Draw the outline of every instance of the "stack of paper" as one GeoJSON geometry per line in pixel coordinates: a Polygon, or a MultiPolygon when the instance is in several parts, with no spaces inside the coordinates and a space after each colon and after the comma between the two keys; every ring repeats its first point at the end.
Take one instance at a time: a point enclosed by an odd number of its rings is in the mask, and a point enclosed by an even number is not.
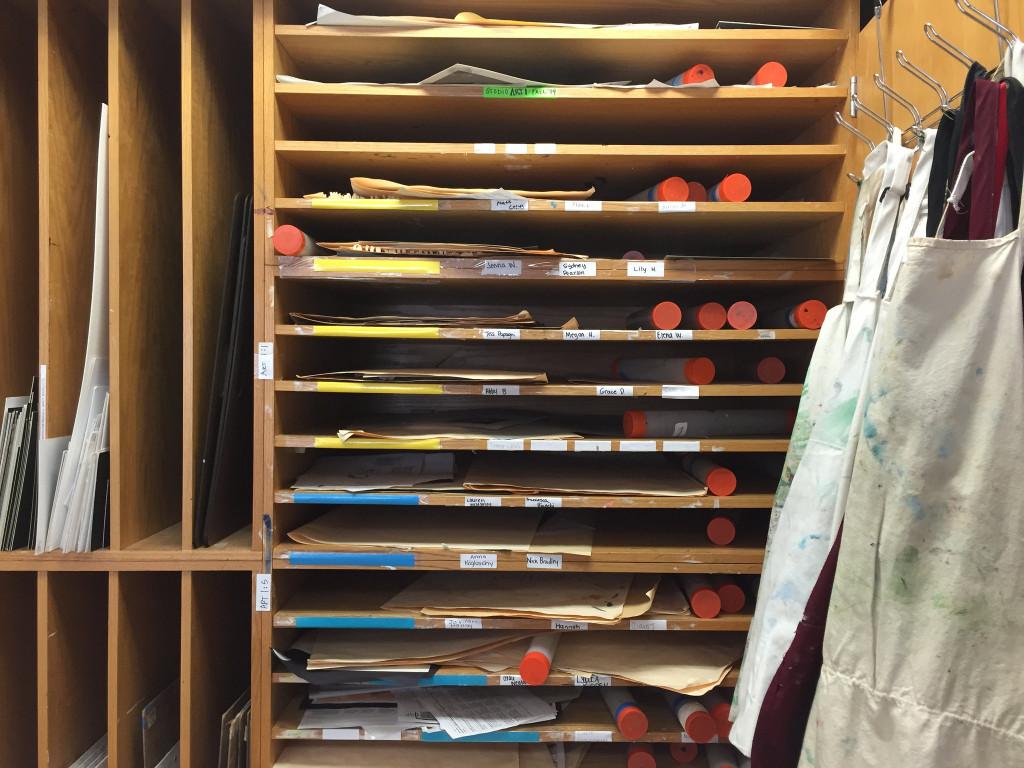
{"type": "Polygon", "coordinates": [[[298,376],[300,380],[315,381],[379,382],[425,383],[487,383],[544,384],[548,383],[547,375],[542,372],[532,372],[491,370],[394,368],[390,369],[356,370],[319,373],[298,376]]]}
{"type": "MultiPolygon", "coordinates": [[[[509,199],[588,200],[597,192],[593,187],[580,191],[554,191],[508,190],[500,188],[467,188],[441,187],[426,185],[406,185],[393,181],[363,177],[351,177],[350,181],[353,195],[366,198],[391,198],[408,199],[413,198],[436,199],[509,199]]],[[[320,199],[330,196],[322,192],[303,195],[307,199],[320,199]]]]}
{"type": "Polygon", "coordinates": [[[606,24],[592,24],[560,23],[502,19],[490,19],[469,11],[461,12],[451,19],[441,17],[356,15],[335,10],[321,3],[318,7],[317,19],[309,25],[381,28],[406,28],[410,29],[461,26],[523,26],[553,28],[596,29],[697,29],[698,24],[682,24],[649,23],[612,25],[606,24]]]}
{"type": "Polygon", "coordinates": [[[338,430],[338,436],[343,442],[356,437],[381,440],[410,440],[430,438],[507,439],[579,439],[581,435],[552,423],[544,415],[525,413],[483,412],[453,413],[451,417],[443,420],[436,417],[411,415],[403,416],[376,415],[360,419],[361,426],[338,430]]]}
{"type": "Polygon", "coordinates": [[[551,249],[540,249],[501,245],[397,241],[357,241],[335,242],[324,241],[316,243],[320,247],[337,252],[339,255],[356,256],[374,255],[467,258],[503,257],[507,258],[588,259],[586,255],[565,253],[551,249]]]}
{"type": "Polygon", "coordinates": [[[418,742],[392,742],[372,743],[352,741],[344,742],[303,743],[299,741],[288,742],[274,764],[275,768],[337,768],[342,765],[357,768],[393,768],[398,765],[404,768],[476,768],[482,766],[489,768],[552,768],[547,749],[542,745],[482,744],[463,743],[453,744],[434,744],[418,742]],[[525,762],[520,758],[521,752],[540,756],[548,762],[525,762]]]}
{"type": "Polygon", "coordinates": [[[37,410],[36,384],[34,378],[29,396],[7,398],[4,405],[2,426],[0,430],[0,531],[2,535],[1,550],[10,551],[28,546],[34,525],[35,506],[34,483],[36,450],[37,410]]]}
{"type": "Polygon", "coordinates": [[[454,484],[455,472],[454,454],[450,452],[426,453],[377,453],[366,456],[330,455],[319,458],[312,468],[297,479],[292,487],[297,490],[316,491],[342,491],[354,493],[382,490],[437,490],[441,488],[459,488],[462,484],[454,484]]]}
{"type": "Polygon", "coordinates": [[[444,317],[411,315],[388,315],[353,317],[290,312],[291,319],[298,324],[311,324],[384,327],[417,327],[476,328],[480,327],[513,328],[536,327],[536,322],[527,310],[523,310],[513,315],[481,317],[469,316],[444,317]]]}
{"type": "Polygon", "coordinates": [[[399,690],[395,692],[399,719],[413,714],[426,712],[433,716],[441,730],[454,739],[470,737],[523,725],[554,720],[557,716],[557,706],[524,688],[498,689],[483,687],[454,687],[399,690]]]}
{"type": "Polygon", "coordinates": [[[217,768],[246,768],[249,764],[249,744],[250,740],[251,700],[249,690],[245,690],[222,715],[220,725],[220,736],[217,768]]]}

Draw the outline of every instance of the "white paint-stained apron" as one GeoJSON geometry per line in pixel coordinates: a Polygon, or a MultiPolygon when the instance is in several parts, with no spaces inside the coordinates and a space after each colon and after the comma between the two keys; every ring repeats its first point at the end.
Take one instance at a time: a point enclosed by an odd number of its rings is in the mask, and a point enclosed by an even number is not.
{"type": "Polygon", "coordinates": [[[883,302],[866,389],[866,401],[847,503],[843,537],[825,632],[823,665],[800,760],[801,768],[890,765],[955,768],[967,765],[1024,766],[1024,503],[1024,335],[1021,302],[1022,236],[1020,231],[986,242],[913,239],[889,297],[883,302]]]}
{"type": "Polygon", "coordinates": [[[862,313],[856,308],[867,291],[874,298],[879,276],[884,268],[914,153],[895,143],[885,143],[874,151],[868,161],[881,162],[882,190],[888,190],[875,207],[868,242],[859,271],[859,288],[845,292],[843,304],[829,311],[833,326],[823,327],[808,376],[808,387],[817,401],[800,408],[810,416],[801,428],[809,437],[794,430],[794,439],[806,442],[787,489],[784,476],[776,500],[781,512],[774,514],[759,591],[759,595],[734,698],[730,741],[749,756],[763,699],[792,640],[839,523],[834,520],[835,500],[853,409],[837,411],[841,389],[837,386],[844,376],[860,380],[867,358],[851,359],[848,348],[849,330],[862,313]]]}

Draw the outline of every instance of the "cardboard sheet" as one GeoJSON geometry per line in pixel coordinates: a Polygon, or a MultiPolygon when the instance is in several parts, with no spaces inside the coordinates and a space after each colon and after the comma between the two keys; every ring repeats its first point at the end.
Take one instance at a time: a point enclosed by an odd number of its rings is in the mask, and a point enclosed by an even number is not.
{"type": "MultiPolygon", "coordinates": [[[[461,768],[484,765],[488,768],[538,768],[542,764],[535,761],[524,767],[520,762],[518,744],[434,744],[414,742],[342,742],[304,743],[293,741],[287,744],[274,764],[275,768],[368,768],[461,768]]],[[[536,745],[523,745],[536,755],[536,749],[547,750],[536,745]]]]}
{"type": "Polygon", "coordinates": [[[659,586],[653,602],[648,613],[655,615],[680,616],[693,616],[689,604],[677,580],[671,576],[666,576],[659,586]]]}
{"type": "Polygon", "coordinates": [[[534,494],[544,493],[567,494],[698,497],[707,495],[706,488],[683,471],[660,456],[594,455],[547,455],[541,460],[527,454],[483,455],[476,456],[465,477],[465,489],[474,491],[534,494]]]}
{"type": "Polygon", "coordinates": [[[580,439],[582,435],[537,418],[516,418],[487,420],[483,418],[474,419],[469,415],[453,414],[451,419],[442,420],[430,417],[404,416],[386,417],[376,416],[360,419],[360,426],[338,430],[338,436],[343,442],[352,438],[365,438],[385,440],[401,440],[435,438],[489,439],[496,438],[519,439],[580,439]]]}
{"type": "Polygon", "coordinates": [[[509,630],[347,630],[343,632],[321,631],[306,633],[295,643],[294,648],[310,653],[307,669],[332,669],[369,666],[404,666],[421,663],[433,664],[456,660],[475,652],[484,651],[528,637],[537,633],[509,630]]]}
{"type": "Polygon", "coordinates": [[[429,453],[397,452],[371,455],[330,455],[319,458],[311,469],[301,475],[292,485],[294,489],[303,490],[361,492],[379,490],[412,489],[429,484],[451,481],[455,478],[454,454],[449,452],[429,453]]]}
{"type": "Polygon", "coordinates": [[[290,532],[288,538],[300,544],[334,546],[349,548],[391,548],[395,549],[438,548],[473,551],[509,551],[526,552],[543,515],[543,510],[526,509],[497,515],[483,515],[479,509],[425,509],[397,507],[378,513],[341,508],[330,511],[313,521],[290,532]]]}
{"type": "Polygon", "coordinates": [[[353,194],[364,197],[378,197],[444,199],[498,199],[516,197],[521,198],[555,200],[586,200],[592,197],[596,191],[593,187],[580,191],[507,190],[495,188],[454,188],[425,185],[407,185],[387,180],[364,177],[350,177],[353,194]]]}
{"type": "Polygon", "coordinates": [[[506,257],[565,259],[588,259],[587,255],[566,253],[551,249],[526,248],[514,246],[486,244],[397,241],[323,241],[316,244],[323,248],[334,251],[340,255],[358,256],[373,255],[467,258],[506,257]]]}
{"type": "Polygon", "coordinates": [[[492,327],[501,328],[534,327],[536,322],[528,311],[523,310],[513,315],[503,316],[437,316],[415,315],[376,315],[357,317],[325,315],[302,313],[289,313],[293,322],[311,324],[357,326],[412,327],[422,326],[435,327],[466,328],[492,327]]]}
{"type": "Polygon", "coordinates": [[[529,552],[541,554],[570,554],[588,557],[592,556],[592,547],[595,528],[592,515],[589,510],[559,510],[541,523],[531,541],[529,552]]]}
{"type": "Polygon", "coordinates": [[[540,372],[530,372],[491,370],[394,368],[396,369],[356,370],[299,375],[297,379],[309,381],[401,382],[408,383],[488,383],[492,382],[526,384],[548,384],[547,374],[540,372]]]}

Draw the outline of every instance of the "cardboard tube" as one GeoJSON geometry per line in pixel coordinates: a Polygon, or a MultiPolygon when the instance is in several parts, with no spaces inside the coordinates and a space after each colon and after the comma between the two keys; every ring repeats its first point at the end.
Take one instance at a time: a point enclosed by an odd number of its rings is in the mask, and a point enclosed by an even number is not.
{"type": "Polygon", "coordinates": [[[735,751],[731,746],[724,744],[708,744],[706,747],[706,755],[708,768],[738,768],[738,757],[735,751]]]}
{"type": "Polygon", "coordinates": [[[695,410],[673,411],[635,410],[625,411],[623,418],[623,431],[626,438],[674,438],[784,436],[791,431],[794,416],[792,410],[695,410]]]}
{"type": "Polygon", "coordinates": [[[688,201],[689,191],[688,183],[680,177],[674,176],[666,179],[627,199],[631,201],[666,202],[672,201],[683,202],[688,201]]]}
{"type": "Polygon", "coordinates": [[[715,367],[713,361],[705,357],[693,358],[645,358],[623,359],[616,361],[615,371],[620,378],[627,381],[674,384],[706,385],[713,382],[715,377],[715,367]]]}
{"type": "Polygon", "coordinates": [[[721,601],[711,582],[706,576],[699,574],[683,574],[681,578],[683,590],[689,602],[692,612],[698,617],[704,619],[714,619],[721,613],[721,601]]]}
{"type": "Polygon", "coordinates": [[[715,74],[713,70],[709,65],[703,64],[696,64],[684,72],[670,79],[667,84],[673,86],[690,85],[709,81],[715,79],[715,74]]]}
{"type": "Polygon", "coordinates": [[[687,765],[692,763],[697,759],[699,752],[698,746],[694,743],[682,743],[680,744],[670,744],[670,755],[675,764],[680,765],[687,765]]]}
{"type": "Polygon", "coordinates": [[[780,358],[773,356],[766,356],[757,361],[755,372],[757,381],[766,384],[776,384],[780,383],[785,379],[787,370],[785,364],[780,358]]]}
{"type": "Polygon", "coordinates": [[[665,696],[677,719],[685,732],[695,743],[702,744],[708,743],[717,736],[718,727],[714,720],[697,698],[666,692],[665,696]]]}
{"type": "Polygon", "coordinates": [[[552,632],[538,635],[533,638],[527,651],[524,655],[519,668],[521,677],[527,685],[542,685],[547,680],[560,637],[560,633],[552,632]]]}
{"type": "Polygon", "coordinates": [[[736,534],[736,526],[734,520],[728,516],[724,515],[716,515],[711,518],[706,527],[706,534],[710,542],[717,546],[728,546],[735,540],[736,534]]]}
{"type": "Polygon", "coordinates": [[[643,743],[638,743],[630,745],[627,755],[627,768],[657,768],[657,763],[651,745],[643,743]]]}
{"type": "Polygon", "coordinates": [[[706,187],[699,182],[691,181],[688,182],[689,190],[689,200],[695,202],[708,202],[708,191],[706,187]]]}
{"type": "Polygon", "coordinates": [[[746,594],[742,587],[734,580],[724,575],[716,574],[711,577],[711,582],[719,596],[723,613],[734,614],[740,613],[746,605],[746,594]]]}
{"type": "Polygon", "coordinates": [[[737,330],[748,330],[752,328],[757,324],[758,314],[756,307],[752,303],[745,301],[739,301],[732,304],[729,308],[727,314],[727,320],[730,327],[737,330]]]}
{"type": "Polygon", "coordinates": [[[316,242],[300,229],[292,225],[282,225],[277,227],[273,235],[272,242],[277,253],[292,257],[300,257],[331,253],[317,246],[316,242]]]}
{"type": "Polygon", "coordinates": [[[812,299],[801,302],[797,304],[765,313],[765,321],[769,327],[789,328],[811,330],[817,330],[821,328],[827,311],[826,305],[822,301],[812,299]]]}
{"type": "Polygon", "coordinates": [[[670,301],[663,301],[650,308],[639,310],[629,315],[626,321],[626,328],[632,330],[638,329],[673,330],[679,327],[683,318],[683,312],[679,305],[670,301]]]}
{"type": "Polygon", "coordinates": [[[708,190],[708,201],[715,202],[742,203],[747,201],[751,197],[752,187],[749,177],[740,173],[734,173],[726,176],[717,184],[708,190]]]}
{"type": "Polygon", "coordinates": [[[730,714],[731,710],[731,703],[721,694],[716,690],[708,693],[701,697],[701,702],[715,721],[718,729],[718,738],[723,742],[728,739],[731,728],[730,714]]]}
{"type": "Polygon", "coordinates": [[[719,330],[723,328],[727,319],[726,309],[722,304],[715,302],[706,302],[693,307],[688,308],[683,316],[686,327],[701,330],[719,330]]]}
{"type": "Polygon", "coordinates": [[[648,720],[646,716],[636,703],[629,688],[621,688],[610,687],[599,689],[609,711],[616,723],[617,728],[624,737],[631,740],[636,740],[645,736],[648,730],[648,720]]]}
{"type": "Polygon", "coordinates": [[[704,484],[713,496],[730,496],[735,492],[737,485],[736,475],[733,471],[703,456],[696,455],[683,457],[683,469],[704,484]]]}
{"type": "Polygon", "coordinates": [[[770,61],[761,66],[752,79],[746,85],[766,85],[770,84],[775,87],[784,87],[788,81],[788,71],[784,65],[775,61],[770,61]]]}

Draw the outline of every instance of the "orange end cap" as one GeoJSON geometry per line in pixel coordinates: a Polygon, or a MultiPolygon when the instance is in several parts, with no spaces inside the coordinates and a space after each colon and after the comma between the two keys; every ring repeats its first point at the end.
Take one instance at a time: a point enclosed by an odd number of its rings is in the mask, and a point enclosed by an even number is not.
{"type": "Polygon", "coordinates": [[[688,359],[684,365],[684,375],[686,379],[690,384],[699,385],[705,385],[710,384],[714,381],[716,373],[715,365],[711,359],[704,357],[688,359]]]}
{"type": "Polygon", "coordinates": [[[724,327],[727,321],[727,312],[724,306],[716,302],[708,302],[699,306],[696,313],[697,324],[704,330],[719,330],[724,327]]]}
{"type": "Polygon", "coordinates": [[[705,64],[697,64],[692,67],[683,74],[683,80],[684,84],[690,84],[706,82],[715,78],[715,74],[712,68],[705,64]]]}
{"type": "Polygon", "coordinates": [[[734,472],[724,467],[716,467],[709,472],[706,478],[706,484],[710,492],[715,496],[730,496],[735,492],[737,485],[737,480],[734,472]]]}
{"type": "Polygon", "coordinates": [[[735,173],[727,176],[722,180],[718,188],[718,198],[720,202],[742,203],[748,200],[752,192],[752,186],[750,180],[746,175],[739,173],[735,173]]]}
{"type": "Polygon", "coordinates": [[[772,61],[766,63],[759,69],[754,78],[754,85],[765,85],[770,84],[776,87],[783,87],[787,84],[788,78],[788,72],[785,66],[778,62],[772,61]]]}
{"type": "Polygon", "coordinates": [[[648,718],[637,706],[627,706],[620,711],[617,718],[617,726],[624,737],[633,740],[641,738],[648,732],[648,718]]]}
{"type": "Polygon", "coordinates": [[[531,686],[542,685],[547,679],[550,672],[550,661],[544,654],[536,651],[532,651],[524,655],[519,668],[520,674],[526,684],[531,686]]]}
{"type": "Polygon", "coordinates": [[[628,438],[638,438],[645,437],[647,433],[647,422],[646,417],[643,411],[632,410],[624,412],[623,419],[623,433],[628,438]]]}
{"type": "Polygon", "coordinates": [[[727,702],[723,701],[708,708],[709,713],[720,725],[722,722],[729,723],[729,718],[731,710],[731,705],[727,702]]]}
{"type": "Polygon", "coordinates": [[[643,260],[646,258],[644,254],[637,250],[629,250],[622,255],[623,260],[643,260]]]}
{"type": "Polygon", "coordinates": [[[727,546],[733,542],[736,535],[736,529],[735,524],[730,518],[722,516],[716,516],[707,524],[706,531],[709,540],[714,544],[718,546],[727,546]]]}
{"type": "Polygon", "coordinates": [[[689,189],[689,200],[696,202],[708,202],[708,195],[707,188],[701,183],[692,181],[688,183],[689,189]]]}
{"type": "Polygon", "coordinates": [[[799,303],[792,314],[798,327],[808,330],[817,330],[821,328],[827,312],[827,308],[825,304],[818,300],[810,300],[799,303]]]}
{"type": "Polygon", "coordinates": [[[688,200],[689,194],[689,186],[685,180],[678,176],[674,176],[664,180],[656,186],[656,200],[661,201],[670,202],[668,201],[684,202],[688,200]]]}
{"type": "Polygon", "coordinates": [[[674,330],[681,324],[683,316],[682,311],[678,304],[670,301],[665,301],[658,303],[651,311],[652,323],[656,329],[663,330],[674,330]]]}
{"type": "MultiPolygon", "coordinates": [[[[738,584],[732,583],[720,585],[717,591],[720,600],[723,613],[736,614],[743,610],[746,603],[746,594],[738,584]]],[[[726,720],[728,720],[728,708],[726,708],[726,720]]]]}
{"type": "Polygon", "coordinates": [[[296,256],[303,250],[305,239],[303,232],[293,225],[280,225],[275,231],[272,239],[275,250],[279,253],[286,256],[296,256]]]}
{"type": "Polygon", "coordinates": [[[650,746],[646,744],[632,744],[628,752],[627,764],[628,768],[656,768],[657,764],[652,750],[650,746]]]}
{"type": "Polygon", "coordinates": [[[680,744],[670,744],[670,755],[675,762],[682,765],[689,764],[696,760],[699,750],[696,744],[690,743],[684,743],[680,744]]]}
{"type": "Polygon", "coordinates": [[[719,728],[717,723],[713,717],[706,712],[694,712],[687,717],[684,727],[685,732],[698,744],[708,743],[714,738],[718,736],[719,728]]]}
{"type": "Polygon", "coordinates": [[[784,380],[786,373],[786,367],[784,362],[777,357],[771,356],[764,358],[757,363],[757,377],[760,382],[767,384],[778,384],[784,380]]]}
{"type": "Polygon", "coordinates": [[[712,619],[717,617],[721,612],[721,600],[715,590],[703,588],[695,591],[690,598],[691,608],[694,614],[700,618],[707,619],[712,619]]]}
{"type": "Polygon", "coordinates": [[[757,311],[752,303],[745,301],[739,301],[732,304],[729,308],[727,314],[727,319],[729,324],[733,329],[740,330],[746,330],[753,328],[757,321],[757,311]]]}

